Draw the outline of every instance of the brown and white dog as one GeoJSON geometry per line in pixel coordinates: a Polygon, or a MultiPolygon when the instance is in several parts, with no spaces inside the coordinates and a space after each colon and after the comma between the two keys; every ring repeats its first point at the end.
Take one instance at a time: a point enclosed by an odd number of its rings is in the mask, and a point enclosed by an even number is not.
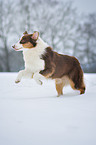
{"type": "Polygon", "coordinates": [[[55,79],[56,90],[57,90],[59,96],[63,94],[63,87],[68,84],[70,84],[73,89],[78,90],[79,90],[81,95],[82,94],[85,92],[85,87],[83,75],[83,71],[82,70],[79,62],[75,57],[71,56],[58,54],[58,53],[53,51],[52,48],[39,37],[39,32],[36,31],[32,34],[28,34],[26,31],[23,36],[18,43],[13,46],[14,49],[18,51],[23,51],[23,53],[25,64],[25,69],[19,72],[15,82],[17,83],[21,81],[22,77],[34,78],[38,84],[42,85],[42,81],[40,81],[44,78],[48,78],[55,79]]]}

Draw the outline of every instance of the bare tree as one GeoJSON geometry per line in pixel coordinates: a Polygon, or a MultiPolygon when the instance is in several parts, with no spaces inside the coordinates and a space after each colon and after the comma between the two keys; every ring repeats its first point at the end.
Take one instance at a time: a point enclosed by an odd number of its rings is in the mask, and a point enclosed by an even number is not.
{"type": "Polygon", "coordinates": [[[86,41],[86,48],[85,49],[88,61],[88,63],[96,61],[96,14],[89,14],[91,15],[87,16],[87,19],[84,24],[83,33],[85,33],[86,41]]]}
{"type": "Polygon", "coordinates": [[[78,53],[76,53],[76,54],[81,61],[82,65],[84,63],[90,63],[96,61],[96,24],[95,26],[96,22],[96,14],[91,14],[87,16],[86,16],[83,21],[83,23],[78,25],[79,27],[78,26],[79,31],[78,29],[80,35],[79,36],[78,43],[76,47],[77,47],[76,49],[78,53]]]}
{"type": "MultiPolygon", "coordinates": [[[[12,58],[14,61],[13,52],[10,52],[10,48],[13,42],[14,42],[18,41],[24,31],[26,30],[30,33],[31,33],[36,30],[40,32],[40,36],[46,41],[47,41],[49,45],[53,47],[53,49],[57,51],[62,53],[74,55],[74,56],[78,57],[81,63],[88,63],[96,60],[96,14],[92,14],[88,16],[83,18],[77,14],[76,7],[75,9],[72,3],[73,2],[66,2],[54,0],[44,1],[46,0],[32,0],[34,1],[28,0],[21,0],[14,2],[11,0],[6,1],[0,0],[0,70],[3,71],[11,71],[10,67],[12,66],[12,70],[16,70],[15,69],[14,65],[12,65],[12,58]]],[[[20,52],[20,56],[22,56],[20,51],[19,53],[18,54],[14,54],[17,58],[18,60],[19,55],[18,55],[20,52]]],[[[23,66],[23,62],[21,65],[17,64],[21,61],[18,61],[16,66],[23,66]]]]}
{"type": "Polygon", "coordinates": [[[0,48],[2,52],[3,56],[4,57],[0,56],[3,58],[3,65],[5,65],[6,69],[5,67],[6,71],[10,72],[8,71],[10,71],[9,60],[9,54],[8,41],[10,34],[13,24],[12,22],[13,18],[12,20],[12,15],[13,9],[11,1],[5,1],[1,0],[0,3],[0,38],[2,42],[2,46],[0,48]]]}

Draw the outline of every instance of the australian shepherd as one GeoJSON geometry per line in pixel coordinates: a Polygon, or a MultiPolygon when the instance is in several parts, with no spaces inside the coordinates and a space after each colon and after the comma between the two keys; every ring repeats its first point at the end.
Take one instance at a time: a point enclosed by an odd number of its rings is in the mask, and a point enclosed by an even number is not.
{"type": "Polygon", "coordinates": [[[19,42],[12,47],[17,51],[23,51],[23,53],[25,64],[25,69],[20,71],[19,72],[15,82],[18,83],[21,81],[22,77],[26,77],[35,79],[37,83],[41,85],[42,83],[41,79],[42,80],[44,78],[48,78],[55,79],[55,84],[58,95],[59,96],[63,94],[63,87],[68,84],[70,84],[73,89],[81,91],[80,92],[80,94],[84,94],[85,90],[84,78],[83,77],[83,72],[79,62],[75,57],[66,55],[58,54],[58,53],[53,51],[52,48],[39,37],[39,32],[36,31],[32,34],[28,34],[26,30],[23,34],[23,35],[19,42]]]}

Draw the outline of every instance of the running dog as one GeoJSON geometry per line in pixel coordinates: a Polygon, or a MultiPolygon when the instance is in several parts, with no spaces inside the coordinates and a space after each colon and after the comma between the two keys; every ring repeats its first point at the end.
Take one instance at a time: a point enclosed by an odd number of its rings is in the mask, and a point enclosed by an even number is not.
{"type": "Polygon", "coordinates": [[[59,96],[63,94],[63,87],[66,85],[70,84],[73,89],[81,91],[80,92],[80,94],[84,94],[85,92],[85,86],[84,82],[83,71],[78,60],[75,57],[66,55],[58,54],[57,52],[53,51],[53,49],[39,37],[39,32],[36,31],[32,34],[28,34],[27,31],[25,31],[19,42],[12,47],[17,51],[23,51],[23,53],[25,64],[25,69],[19,72],[15,82],[18,83],[21,81],[22,77],[26,77],[35,79],[38,84],[42,85],[42,81],[40,81],[44,78],[51,79],[55,79],[55,84],[58,95],[59,96]]]}

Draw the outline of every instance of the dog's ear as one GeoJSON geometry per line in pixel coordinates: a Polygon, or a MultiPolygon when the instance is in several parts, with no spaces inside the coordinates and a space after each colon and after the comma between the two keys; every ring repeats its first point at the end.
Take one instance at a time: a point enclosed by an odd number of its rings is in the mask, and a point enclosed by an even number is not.
{"type": "Polygon", "coordinates": [[[39,36],[39,32],[35,31],[32,36],[31,38],[35,40],[36,41],[37,40],[39,36]]]}
{"type": "Polygon", "coordinates": [[[29,33],[27,32],[26,30],[23,34],[25,35],[29,33]]]}

